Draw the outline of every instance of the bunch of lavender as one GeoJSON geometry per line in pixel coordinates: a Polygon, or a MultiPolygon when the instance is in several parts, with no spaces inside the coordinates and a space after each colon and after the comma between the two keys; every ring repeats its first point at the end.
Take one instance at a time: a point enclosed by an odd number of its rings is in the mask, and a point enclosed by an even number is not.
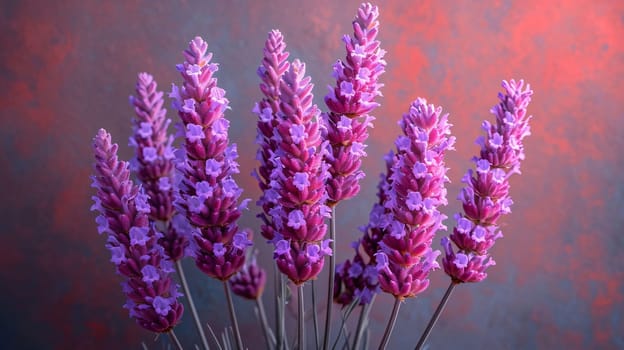
{"type": "Polygon", "coordinates": [[[130,146],[135,148],[134,170],[149,197],[150,211],[150,222],[163,234],[158,242],[163,248],[169,259],[174,262],[195,322],[196,327],[205,349],[209,347],[186,280],[181,260],[185,255],[185,251],[188,245],[188,223],[183,215],[177,213],[173,205],[174,196],[177,191],[176,181],[174,181],[175,159],[173,144],[174,139],[173,135],[167,135],[167,130],[171,120],[166,118],[166,111],[163,107],[163,92],[157,90],[157,83],[149,73],[139,73],[136,85],[136,96],[130,96],[130,102],[134,109],[136,117],[132,120],[133,128],[133,134],[130,138],[130,146]]]}
{"type": "Polygon", "coordinates": [[[322,159],[320,130],[317,121],[319,111],[316,105],[312,105],[312,85],[309,77],[305,77],[305,65],[296,59],[284,75],[280,87],[281,112],[274,130],[276,164],[271,173],[271,191],[276,194],[273,198],[275,207],[271,214],[276,231],[273,243],[275,248],[274,255],[278,268],[295,284],[299,285],[317,276],[323,266],[324,256],[332,254],[328,241],[323,239],[327,230],[324,220],[328,215],[329,209],[324,203],[326,195],[324,186],[327,170],[322,159]]]}
{"type": "Polygon", "coordinates": [[[309,77],[305,77],[305,65],[296,59],[284,74],[280,85],[280,112],[277,116],[277,123],[273,130],[275,164],[270,176],[270,188],[265,193],[265,199],[273,202],[271,213],[272,223],[275,229],[273,240],[275,261],[279,270],[298,286],[299,314],[299,345],[304,344],[303,323],[303,293],[302,284],[318,275],[324,264],[324,256],[333,254],[328,240],[323,240],[326,232],[325,218],[329,216],[329,208],[325,205],[326,193],[324,183],[327,176],[327,169],[323,161],[323,157],[318,119],[319,109],[312,102],[312,85],[309,77]],[[267,196],[269,190],[274,194],[267,196]]]}
{"type": "Polygon", "coordinates": [[[175,158],[173,146],[173,135],[167,135],[167,130],[172,120],[166,118],[166,111],[163,107],[163,92],[157,90],[157,83],[149,73],[139,73],[136,88],[136,96],[130,96],[130,102],[134,109],[136,117],[132,120],[133,128],[133,134],[130,138],[130,145],[136,149],[136,156],[134,169],[148,196],[151,210],[149,216],[151,220],[160,225],[160,229],[164,236],[158,241],[172,261],[176,262],[182,258],[188,242],[185,232],[180,232],[181,225],[177,224],[185,218],[178,217],[174,218],[176,212],[173,205],[174,193],[174,177],[175,158]]]}
{"type": "Polygon", "coordinates": [[[233,178],[233,174],[238,173],[237,153],[236,144],[228,145],[228,134],[229,122],[222,116],[230,103],[225,96],[225,91],[217,86],[217,80],[212,74],[218,70],[217,64],[210,62],[212,54],[207,52],[208,45],[201,37],[195,37],[184,52],[185,62],[176,66],[183,79],[182,87],[173,85],[171,94],[173,105],[183,123],[185,132],[185,158],[178,164],[178,169],[182,175],[179,194],[176,204],[194,228],[191,241],[192,255],[198,268],[209,276],[223,281],[238,347],[243,348],[231,300],[231,294],[226,281],[238,271],[243,265],[247,248],[252,245],[247,232],[238,230],[237,220],[247,203],[245,199],[239,206],[238,201],[242,191],[233,178]]]}
{"type": "MultiPolygon", "coordinates": [[[[333,69],[333,76],[336,80],[336,86],[329,86],[329,92],[325,97],[325,102],[330,112],[323,114],[323,139],[328,141],[328,150],[325,156],[330,176],[326,184],[328,198],[327,203],[332,209],[330,228],[331,248],[335,243],[335,205],[343,200],[353,198],[360,190],[359,180],[366,175],[360,170],[362,159],[366,155],[364,143],[368,137],[368,127],[372,127],[372,122],[375,118],[368,114],[380,104],[373,100],[381,95],[380,88],[384,85],[377,82],[385,68],[386,62],[382,59],[386,52],[380,48],[380,43],[377,38],[379,24],[378,20],[379,12],[377,7],[365,2],[359,6],[356,17],[351,23],[354,31],[353,38],[345,34],[343,38],[346,50],[346,58],[335,63],[333,69]]],[[[330,329],[332,314],[332,300],[334,293],[335,256],[331,256],[330,261],[329,285],[327,299],[327,309],[325,325],[324,347],[327,348],[330,336],[330,329]]]]}
{"type": "Polygon", "coordinates": [[[496,117],[496,124],[493,125],[487,121],[483,121],[482,128],[486,133],[486,137],[480,136],[475,142],[481,147],[480,156],[474,157],[475,171],[469,169],[461,181],[467,185],[461,191],[458,198],[462,203],[464,213],[458,213],[455,217],[457,224],[449,238],[443,238],[442,242],[445,252],[443,262],[444,270],[455,283],[472,282],[479,282],[487,277],[485,270],[496,263],[488,256],[488,251],[502,234],[497,222],[502,215],[510,213],[513,202],[509,195],[509,177],[515,173],[520,173],[520,163],[525,157],[522,140],[530,134],[529,121],[532,117],[527,115],[526,109],[531,99],[532,91],[529,85],[524,86],[524,81],[503,81],[502,86],[506,91],[505,95],[499,93],[500,102],[490,110],[496,117]],[[456,245],[459,251],[456,255],[449,241],[456,245]]]}
{"type": "Polygon", "coordinates": [[[331,207],[342,200],[353,198],[360,190],[359,181],[365,175],[360,169],[362,157],[366,156],[364,143],[368,136],[367,128],[372,126],[373,117],[368,114],[380,104],[373,100],[381,95],[380,88],[384,85],[377,82],[380,76],[385,70],[384,50],[380,49],[380,42],[376,40],[379,24],[378,20],[379,13],[377,7],[367,3],[361,4],[353,21],[354,37],[345,35],[343,39],[347,53],[344,61],[339,60],[334,64],[332,76],[336,79],[336,87],[329,86],[329,92],[325,97],[325,102],[330,111],[323,114],[324,133],[323,138],[329,141],[329,151],[325,157],[331,176],[327,183],[328,202],[331,207]]]}
{"type": "Polygon", "coordinates": [[[111,261],[117,266],[117,272],[127,279],[123,284],[123,289],[128,299],[124,307],[129,309],[131,317],[135,318],[138,324],[149,331],[161,333],[169,332],[174,338],[173,329],[179,322],[183,312],[183,306],[178,301],[179,294],[177,285],[173,283],[169,275],[173,271],[173,267],[164,250],[157,242],[160,235],[149,223],[148,215],[151,210],[148,196],[130,180],[130,174],[128,163],[118,160],[117,155],[118,146],[111,143],[111,135],[101,128],[93,141],[95,160],[93,186],[97,191],[92,208],[100,213],[96,220],[99,233],[108,233],[107,247],[112,253],[111,261]]]}
{"type": "Polygon", "coordinates": [[[526,109],[531,100],[532,90],[522,80],[518,81],[501,82],[506,94],[498,93],[499,103],[490,110],[497,117],[494,125],[487,121],[483,121],[482,128],[486,133],[486,137],[481,136],[475,141],[481,148],[479,156],[473,158],[476,170],[469,169],[461,180],[465,185],[457,198],[462,202],[463,212],[455,215],[456,225],[449,237],[443,237],[441,243],[445,252],[442,262],[444,270],[451,278],[451,283],[421,338],[416,348],[423,345],[446,303],[454,286],[461,283],[480,282],[487,277],[486,269],[490,266],[495,265],[495,261],[489,256],[488,251],[502,234],[497,221],[503,215],[511,212],[510,208],[513,202],[509,195],[509,179],[512,174],[520,172],[520,163],[525,157],[523,143],[523,139],[530,134],[529,122],[531,118],[527,113],[526,109]],[[457,254],[451,244],[451,240],[457,247],[457,254]]]}
{"type": "Polygon", "coordinates": [[[269,240],[273,240],[275,235],[275,228],[272,217],[277,201],[277,193],[271,187],[271,175],[278,163],[275,155],[278,145],[278,136],[274,136],[274,129],[278,124],[278,114],[281,115],[280,102],[280,84],[283,74],[288,70],[290,65],[287,60],[289,53],[285,50],[286,44],[281,33],[273,29],[269,34],[264,46],[262,64],[258,67],[257,74],[261,80],[260,89],[264,96],[262,100],[254,106],[253,112],[258,116],[256,142],[259,146],[256,157],[260,164],[257,171],[252,174],[257,180],[262,193],[257,203],[264,211],[257,216],[264,222],[261,228],[261,235],[269,240]]]}
{"type": "Polygon", "coordinates": [[[431,244],[436,232],[446,227],[442,223],[446,216],[439,212],[438,207],[447,204],[445,184],[448,180],[444,160],[445,152],[452,149],[455,139],[450,133],[448,114],[442,115],[442,108],[427,103],[425,99],[419,98],[410,105],[409,113],[404,114],[399,124],[404,134],[396,140],[397,153],[394,157],[391,174],[387,177],[388,185],[384,206],[389,216],[387,221],[386,232],[379,244],[380,250],[375,254],[379,273],[379,283],[382,290],[393,295],[395,299],[394,307],[380,347],[385,347],[395,322],[401,301],[405,298],[414,297],[425,290],[429,283],[428,276],[431,270],[439,267],[436,258],[441,252],[431,250],[431,244]]]}

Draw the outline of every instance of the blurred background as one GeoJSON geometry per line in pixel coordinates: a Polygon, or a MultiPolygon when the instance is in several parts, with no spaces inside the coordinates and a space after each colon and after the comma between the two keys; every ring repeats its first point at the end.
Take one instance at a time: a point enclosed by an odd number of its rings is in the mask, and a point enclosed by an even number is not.
{"type": "MultiPolygon", "coordinates": [[[[524,78],[536,92],[528,111],[534,115],[521,176],[512,177],[513,213],[502,220],[505,237],[491,251],[497,263],[483,283],[458,286],[430,338],[430,348],[561,349],[624,348],[624,176],[624,89],[624,2],[620,1],[380,1],[380,38],[388,63],[381,102],[363,166],[367,174],[358,197],[338,206],[338,262],[353,256],[348,244],[359,237],[357,227],[366,223],[375,195],[378,175],[385,167],[381,156],[391,148],[399,130],[396,122],[418,95],[449,111],[458,150],[448,155],[450,204],[444,211],[450,218],[458,209],[459,180],[479,147],[474,144],[483,119],[494,119],[490,112],[503,79],[524,78]]],[[[349,34],[359,1],[65,1],[5,0],[0,3],[0,182],[2,220],[0,224],[0,346],[4,349],[116,349],[163,348],[167,341],[139,328],[121,307],[125,300],[104,243],[106,238],[98,235],[90,207],[91,139],[99,128],[107,128],[120,146],[121,158],[130,159],[133,151],[127,146],[133,112],[128,103],[139,71],[151,72],[166,93],[179,78],[174,66],[183,60],[181,52],[195,35],[202,35],[219,64],[219,85],[227,91],[232,109],[226,116],[231,122],[230,139],[239,145],[241,173],[237,180],[245,189],[245,197],[257,199],[260,191],[249,174],[257,164],[255,160],[255,117],[250,110],[261,96],[256,73],[267,32],[275,27],[283,32],[292,58],[304,60],[315,84],[315,101],[322,108],[334,61],[345,56],[342,34],[349,34]]],[[[442,271],[432,272],[429,290],[403,304],[389,349],[412,348],[450,281],[442,271]]],[[[200,273],[190,260],[183,261],[202,319],[220,333],[228,323],[221,284],[200,273]]],[[[235,300],[246,344],[253,350],[263,344],[250,301],[235,300]]],[[[381,294],[372,310],[370,344],[377,348],[394,299],[381,294]]],[[[196,333],[188,311],[177,331],[184,345],[191,348],[196,333]]],[[[259,234],[255,238],[262,264],[272,272],[271,251],[259,234]]],[[[241,226],[259,229],[255,207],[243,215],[241,226]]],[[[272,322],[273,291],[268,286],[264,299],[272,322]]],[[[327,275],[324,271],[318,284],[324,298],[327,275]]],[[[433,246],[439,249],[440,232],[433,246]]],[[[178,120],[170,110],[167,117],[178,120]]]]}

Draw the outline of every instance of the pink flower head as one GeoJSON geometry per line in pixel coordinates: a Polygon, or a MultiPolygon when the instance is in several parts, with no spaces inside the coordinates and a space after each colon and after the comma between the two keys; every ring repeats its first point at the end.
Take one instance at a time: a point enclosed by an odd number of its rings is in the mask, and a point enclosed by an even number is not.
{"type": "Polygon", "coordinates": [[[347,55],[344,61],[340,59],[334,66],[334,76],[337,85],[329,88],[329,94],[325,96],[325,102],[330,111],[322,116],[324,122],[323,138],[329,142],[325,159],[329,166],[330,177],[327,184],[328,205],[332,206],[343,200],[353,198],[360,190],[359,180],[364,177],[364,173],[360,170],[362,158],[366,156],[364,143],[368,137],[368,128],[375,118],[367,114],[380,105],[373,99],[381,94],[379,90],[383,85],[378,82],[378,78],[385,70],[386,62],[382,59],[386,51],[379,48],[380,44],[376,39],[378,30],[378,8],[368,4],[362,4],[353,23],[354,37],[345,36],[345,42],[347,55]]]}
{"type": "Polygon", "coordinates": [[[465,184],[458,197],[462,203],[463,213],[456,214],[457,223],[449,237],[443,237],[442,244],[446,256],[443,261],[445,271],[455,282],[479,282],[487,277],[485,270],[496,263],[489,258],[488,251],[502,234],[497,221],[500,217],[511,212],[510,207],[513,202],[509,195],[509,177],[515,173],[519,173],[520,162],[525,158],[522,140],[530,134],[529,122],[532,117],[525,113],[533,92],[522,80],[518,82],[512,80],[501,83],[506,92],[498,95],[500,102],[490,110],[496,117],[496,124],[483,121],[482,128],[487,135],[478,138],[477,143],[481,148],[479,156],[474,158],[475,170],[469,169],[461,181],[465,184]],[[451,241],[456,245],[458,252],[454,252],[451,241]]]}
{"type": "Polygon", "coordinates": [[[404,114],[399,124],[404,135],[397,139],[397,152],[391,164],[391,170],[385,180],[385,200],[382,204],[386,215],[384,234],[377,253],[378,264],[382,263],[379,270],[379,283],[382,290],[399,298],[413,297],[425,290],[429,282],[427,278],[431,270],[439,268],[435,260],[440,253],[431,249],[432,240],[437,230],[445,228],[442,222],[446,217],[438,211],[438,206],[447,205],[445,183],[448,181],[444,159],[446,151],[452,149],[455,139],[450,134],[450,125],[447,119],[449,115],[442,115],[442,108],[427,103],[425,99],[419,98],[412,103],[408,113],[404,114]]]}
{"type": "Polygon", "coordinates": [[[178,190],[172,186],[174,173],[174,159],[168,155],[172,152],[173,136],[168,134],[167,130],[171,120],[166,118],[166,111],[163,107],[163,92],[157,90],[157,84],[153,77],[147,73],[139,73],[134,96],[130,96],[130,103],[134,107],[135,117],[132,121],[134,133],[129,144],[136,146],[136,162],[137,166],[134,170],[146,193],[150,221],[161,223],[164,229],[163,235],[159,239],[159,244],[164,248],[167,255],[174,261],[181,259],[188,244],[187,233],[177,231],[172,224],[172,219],[176,213],[174,206],[174,193],[178,190]]]}
{"type": "Polygon", "coordinates": [[[108,232],[107,248],[111,251],[111,261],[116,264],[117,272],[125,278],[123,290],[128,299],[126,306],[131,316],[144,328],[153,332],[166,333],[179,323],[183,313],[183,305],[176,300],[180,295],[170,276],[172,264],[162,247],[158,245],[156,232],[149,224],[148,211],[138,209],[145,204],[145,195],[130,179],[128,163],[119,161],[117,155],[118,146],[111,143],[111,135],[101,128],[93,141],[95,158],[93,186],[97,191],[93,208],[100,213],[98,224],[106,226],[98,232],[108,232]]]}
{"type": "Polygon", "coordinates": [[[236,221],[240,216],[242,207],[237,203],[242,192],[232,176],[238,172],[237,155],[235,148],[228,146],[228,130],[229,122],[223,117],[229,103],[225,95],[225,91],[217,86],[217,80],[213,75],[218,69],[217,65],[210,62],[212,54],[207,51],[208,45],[202,38],[195,37],[184,52],[185,61],[177,67],[183,80],[182,87],[175,87],[171,95],[185,130],[185,159],[178,166],[182,176],[177,204],[195,230],[191,235],[193,249],[192,254],[199,269],[211,277],[226,281],[241,268],[244,262],[245,252],[249,245],[247,240],[243,240],[237,236],[238,228],[236,221]]]}
{"type": "Polygon", "coordinates": [[[233,293],[249,300],[256,300],[262,295],[266,281],[266,273],[264,269],[257,264],[255,256],[254,255],[250,263],[246,263],[238,273],[229,280],[233,293]]]}

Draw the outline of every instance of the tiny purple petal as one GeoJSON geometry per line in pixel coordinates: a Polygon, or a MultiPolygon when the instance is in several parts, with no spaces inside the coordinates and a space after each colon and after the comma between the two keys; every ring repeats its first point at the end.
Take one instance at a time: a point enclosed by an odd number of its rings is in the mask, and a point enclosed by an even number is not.
{"type": "Polygon", "coordinates": [[[130,227],[129,234],[131,242],[131,245],[138,245],[143,246],[148,242],[149,238],[148,234],[149,230],[147,227],[137,227],[135,226],[131,228],[130,227]]]}
{"type": "Polygon", "coordinates": [[[168,298],[164,298],[160,296],[156,296],[152,301],[152,305],[157,314],[161,315],[162,316],[167,316],[170,310],[171,310],[171,305],[170,307],[171,302],[168,298]]]}
{"type": "Polygon", "coordinates": [[[198,183],[197,183],[195,189],[196,187],[196,193],[199,198],[203,198],[204,199],[212,197],[213,193],[213,187],[206,181],[202,181],[198,183]]]}
{"type": "Polygon", "coordinates": [[[288,221],[287,225],[292,228],[296,230],[298,229],[305,224],[304,213],[300,210],[297,209],[292,211],[288,214],[288,221]]]}
{"type": "Polygon", "coordinates": [[[297,188],[299,191],[303,191],[306,187],[310,185],[308,173],[302,172],[297,172],[296,174],[295,172],[293,179],[293,183],[297,188]]]}
{"type": "Polygon", "coordinates": [[[220,257],[224,256],[226,252],[226,248],[224,247],[223,243],[215,243],[213,246],[213,253],[216,257],[220,257]]]}
{"type": "Polygon", "coordinates": [[[160,279],[160,276],[157,269],[154,266],[150,265],[146,265],[141,269],[141,273],[143,276],[142,280],[147,283],[151,283],[160,279]]]}
{"type": "Polygon", "coordinates": [[[457,268],[464,268],[468,265],[469,259],[470,258],[466,255],[462,253],[457,253],[453,262],[457,268]]]}
{"type": "Polygon", "coordinates": [[[200,125],[189,123],[186,127],[187,131],[186,132],[186,138],[191,142],[197,142],[202,139],[206,137],[203,130],[203,127],[200,125]]]}
{"type": "Polygon", "coordinates": [[[139,135],[140,136],[145,139],[151,136],[153,132],[151,123],[147,122],[141,122],[137,132],[139,135]]]}
{"type": "Polygon", "coordinates": [[[158,156],[156,148],[152,147],[146,147],[144,148],[143,149],[143,159],[149,163],[155,162],[153,161],[157,160],[158,156]]]}
{"type": "Polygon", "coordinates": [[[483,174],[488,172],[490,169],[490,162],[486,159],[479,159],[477,162],[476,167],[476,171],[483,174]]]}

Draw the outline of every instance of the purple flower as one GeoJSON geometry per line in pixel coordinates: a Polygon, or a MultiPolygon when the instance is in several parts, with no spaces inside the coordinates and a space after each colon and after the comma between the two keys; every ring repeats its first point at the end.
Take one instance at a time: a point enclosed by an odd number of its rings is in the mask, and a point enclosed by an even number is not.
{"type": "Polygon", "coordinates": [[[445,256],[442,262],[445,271],[455,283],[470,282],[479,282],[487,277],[486,269],[495,264],[487,252],[502,235],[497,222],[500,217],[511,212],[510,207],[513,202],[509,196],[509,177],[514,173],[519,173],[521,160],[525,158],[522,140],[530,134],[529,122],[532,117],[527,115],[526,110],[533,93],[528,84],[524,87],[524,81],[503,81],[502,86],[505,90],[505,94],[499,94],[499,103],[490,110],[496,117],[496,124],[483,121],[482,128],[487,135],[478,138],[477,143],[481,148],[479,156],[474,158],[476,171],[469,169],[461,181],[465,184],[458,197],[462,203],[463,213],[456,214],[457,224],[450,236],[442,239],[445,256]],[[456,254],[451,240],[457,248],[456,254]]]}
{"type": "Polygon", "coordinates": [[[289,254],[280,253],[286,249],[276,249],[275,257],[279,269],[292,281],[298,285],[318,275],[324,263],[323,255],[317,243],[324,238],[326,231],[324,201],[326,194],[323,180],[326,175],[326,168],[323,164],[323,152],[318,122],[319,110],[312,102],[310,77],[305,77],[305,65],[296,59],[284,74],[280,83],[279,108],[281,112],[276,117],[272,136],[279,135],[279,143],[274,136],[271,152],[279,156],[269,175],[266,190],[273,189],[280,198],[275,204],[267,203],[264,208],[269,210],[271,229],[279,231],[290,245],[289,254]]]}
{"type": "Polygon", "coordinates": [[[238,231],[237,220],[241,214],[238,201],[242,191],[231,176],[238,171],[236,147],[228,145],[228,130],[229,122],[223,117],[229,103],[224,90],[217,86],[217,79],[212,75],[218,70],[218,66],[210,62],[212,54],[207,51],[208,45],[202,38],[195,37],[184,52],[185,62],[177,66],[183,81],[182,86],[172,89],[172,95],[185,131],[185,158],[178,166],[182,178],[180,183],[179,196],[176,203],[194,229],[193,235],[192,254],[199,269],[211,277],[224,281],[234,275],[243,265],[247,244],[241,244],[232,233],[238,231]]]}
{"type": "Polygon", "coordinates": [[[368,4],[362,4],[353,23],[354,37],[344,36],[347,53],[346,60],[339,60],[334,66],[335,87],[329,87],[329,92],[325,97],[325,102],[330,111],[323,115],[323,139],[328,141],[327,152],[325,159],[329,166],[330,177],[327,183],[328,205],[332,206],[343,200],[353,198],[360,190],[359,180],[364,177],[364,173],[360,170],[362,157],[366,157],[365,142],[368,137],[368,127],[372,125],[373,117],[367,114],[379,105],[373,99],[381,94],[378,90],[383,86],[377,82],[379,77],[384,71],[386,63],[383,59],[385,52],[379,48],[379,43],[376,39],[378,28],[378,8],[368,4]]]}
{"type": "Polygon", "coordinates": [[[138,77],[135,96],[130,96],[130,101],[134,108],[136,118],[132,119],[134,134],[131,138],[131,143],[137,146],[136,151],[136,174],[146,192],[145,199],[137,197],[137,207],[142,211],[149,214],[150,220],[155,223],[160,222],[164,228],[163,234],[158,243],[163,246],[167,255],[174,261],[181,259],[188,244],[185,232],[176,231],[170,222],[175,214],[174,204],[174,193],[178,191],[173,186],[174,159],[173,154],[173,136],[167,134],[167,129],[172,120],[166,119],[166,111],[162,108],[163,102],[163,92],[157,90],[157,85],[152,76],[146,73],[140,73],[138,77]]]}
{"type": "Polygon", "coordinates": [[[201,125],[191,124],[187,124],[186,127],[187,131],[186,132],[186,137],[189,142],[197,142],[203,139],[206,137],[203,131],[203,129],[201,125]]]}
{"type": "Polygon", "coordinates": [[[382,290],[399,298],[413,297],[425,290],[429,284],[428,275],[431,270],[439,268],[435,260],[440,251],[432,251],[430,246],[435,233],[440,229],[445,228],[442,222],[446,217],[437,210],[438,206],[447,204],[444,183],[448,182],[444,160],[445,152],[453,147],[454,137],[450,136],[450,125],[447,120],[448,115],[442,115],[442,108],[427,103],[425,99],[419,98],[410,105],[409,113],[404,114],[400,123],[404,136],[400,136],[396,142],[397,150],[389,176],[385,177],[386,184],[382,185],[386,196],[383,205],[386,209],[390,222],[386,227],[376,255],[379,273],[379,284],[382,290]]]}
{"type": "Polygon", "coordinates": [[[246,263],[238,273],[229,280],[230,285],[234,294],[250,300],[256,300],[262,295],[266,281],[266,272],[256,263],[256,259],[254,256],[249,264],[246,263]]]}
{"type": "MultiPolygon", "coordinates": [[[[389,188],[386,180],[388,176],[382,174],[378,186],[379,203],[374,204],[369,215],[369,223],[360,229],[363,233],[363,237],[355,242],[352,246],[356,252],[352,260],[347,260],[336,268],[334,283],[335,288],[334,301],[344,306],[351,304],[355,298],[360,297],[359,305],[370,303],[373,295],[380,291],[378,280],[378,270],[386,269],[388,262],[386,254],[378,251],[383,244],[382,240],[383,236],[390,233],[392,216],[382,204],[386,202],[388,198],[387,192],[389,188]],[[351,277],[348,272],[352,264],[359,264],[364,266],[364,272],[358,277],[351,277]]],[[[392,152],[385,158],[386,162],[387,174],[391,176],[394,160],[392,152]]]]}
{"type": "Polygon", "coordinates": [[[270,186],[273,169],[279,165],[275,155],[277,148],[278,141],[274,132],[277,121],[277,115],[281,113],[280,102],[280,86],[283,74],[287,71],[290,65],[287,60],[289,53],[285,51],[286,45],[280,32],[273,29],[268,35],[263,52],[262,64],[258,68],[257,73],[261,80],[260,89],[264,96],[261,101],[255,104],[253,111],[258,117],[256,142],[259,147],[256,158],[260,163],[255,175],[262,193],[257,203],[262,208],[262,212],[257,216],[262,220],[261,235],[268,240],[273,240],[276,232],[276,223],[270,213],[272,212],[279,196],[278,192],[270,186]]]}
{"type": "Polygon", "coordinates": [[[162,248],[158,246],[155,231],[150,228],[148,214],[143,210],[138,210],[137,205],[145,205],[139,186],[131,182],[128,163],[119,161],[117,157],[117,145],[111,143],[111,136],[102,128],[93,140],[95,159],[93,186],[97,191],[94,209],[98,210],[108,223],[108,231],[109,235],[106,246],[111,252],[111,261],[116,264],[118,273],[126,279],[123,290],[128,299],[125,307],[129,309],[130,316],[136,319],[137,323],[147,330],[160,333],[167,332],[178,324],[183,314],[183,306],[177,300],[178,294],[178,286],[172,283],[168,270],[161,268],[169,261],[162,248]],[[160,304],[160,299],[167,299],[167,308],[160,304]]]}

